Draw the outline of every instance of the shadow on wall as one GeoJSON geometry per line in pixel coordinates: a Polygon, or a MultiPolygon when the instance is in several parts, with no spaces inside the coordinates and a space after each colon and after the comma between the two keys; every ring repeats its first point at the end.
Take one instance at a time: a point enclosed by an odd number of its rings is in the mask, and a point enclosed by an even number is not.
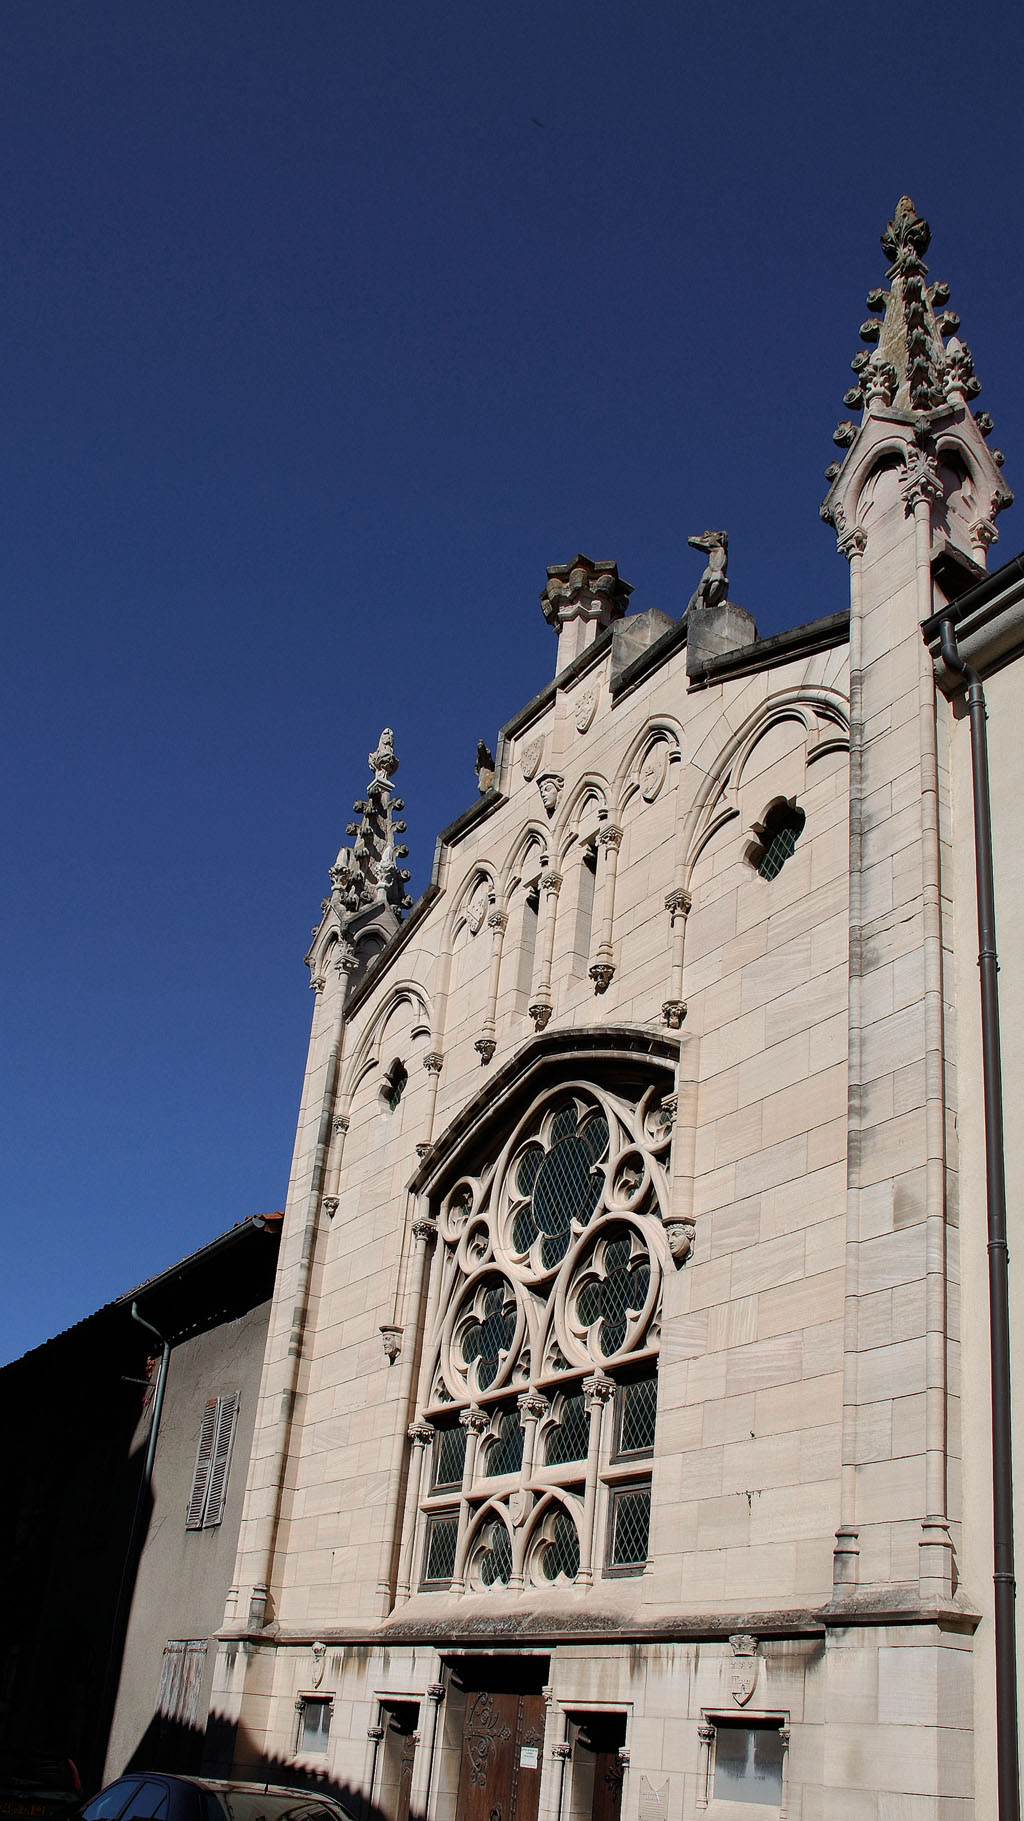
{"type": "Polygon", "coordinates": [[[365,1791],[330,1777],[326,1772],[297,1765],[290,1759],[263,1753],[245,1728],[211,1713],[205,1730],[156,1715],[152,1718],[122,1774],[144,1771],[205,1775],[257,1783],[272,1783],[334,1798],[357,1821],[388,1821],[383,1810],[368,1801],[365,1791]]]}

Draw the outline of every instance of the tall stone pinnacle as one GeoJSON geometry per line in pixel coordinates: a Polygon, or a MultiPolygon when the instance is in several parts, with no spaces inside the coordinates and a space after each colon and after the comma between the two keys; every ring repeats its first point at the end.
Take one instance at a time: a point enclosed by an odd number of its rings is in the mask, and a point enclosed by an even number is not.
{"type": "MultiPolygon", "coordinates": [[[[924,255],[930,243],[930,228],[908,196],[902,196],[880,240],[890,264],[886,276],[888,287],[871,289],[865,302],[872,313],[861,326],[860,336],[867,345],[851,362],[857,380],[843,398],[847,407],[863,409],[866,414],[888,409],[917,414],[968,406],[981,390],[969,349],[958,339],[959,317],[946,307],[950,288],[944,281],[928,284],[924,255]]],[[[841,449],[851,446],[856,426],[846,421],[838,426],[833,439],[841,449]]],[[[990,434],[992,421],[982,412],[976,420],[983,436],[990,434]]]]}
{"type": "Polygon", "coordinates": [[[353,807],[360,821],[348,824],[346,833],[355,840],[352,848],[342,847],[330,872],[332,900],[339,911],[353,915],[373,904],[389,905],[398,912],[412,904],[405,888],[411,874],[396,863],[408,855],[408,847],[395,842],[395,837],[405,833],[405,821],[394,821],[394,815],[405,807],[402,799],[392,794],[392,778],[398,767],[391,728],[384,729],[374,752],[367,758],[371,776],[365,799],[357,800],[353,807]]]}

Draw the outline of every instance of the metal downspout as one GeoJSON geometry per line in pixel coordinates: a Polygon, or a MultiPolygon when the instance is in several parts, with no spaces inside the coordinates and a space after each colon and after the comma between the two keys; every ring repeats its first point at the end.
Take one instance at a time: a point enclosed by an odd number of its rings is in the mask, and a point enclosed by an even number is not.
{"type": "Polygon", "coordinates": [[[971,738],[978,923],[985,1131],[989,1285],[993,1475],[993,1539],[998,1821],[1020,1821],[1012,1463],[1008,1261],[1002,1088],[991,814],[985,697],[980,677],[959,655],[953,617],[945,617],[939,625],[941,656],[950,670],[965,679],[971,738]]]}

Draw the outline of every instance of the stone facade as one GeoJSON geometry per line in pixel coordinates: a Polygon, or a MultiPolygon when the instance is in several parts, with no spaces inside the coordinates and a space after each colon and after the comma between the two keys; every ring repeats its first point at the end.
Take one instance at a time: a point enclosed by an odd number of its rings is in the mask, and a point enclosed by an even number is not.
{"type": "Polygon", "coordinates": [[[978,1097],[964,829],[956,808],[957,741],[921,625],[981,570],[1007,490],[970,403],[978,386],[941,288],[925,283],[928,228],[903,198],[884,237],[889,289],[871,293],[856,377],[824,508],[850,570],[851,610],[765,640],[727,596],[725,533],[692,538],[709,560],[684,619],[630,614],[615,564],[580,557],[550,569],[542,603],[559,639],[556,679],[504,727],[478,802],[441,837],[432,885],[405,919],[394,842],[394,745],[383,737],[309,957],[316,1002],[238,1558],[214,1688],[219,1764],[255,1774],[271,1764],[322,1777],[387,1821],[503,1821],[773,1815],[871,1821],[993,1813],[989,1685],[992,1659],[983,1503],[987,1463],[981,1251],[966,1268],[978,1303],[961,1374],[957,1125],[962,1096],[975,1148],[978,1097]],[[972,1399],[962,1468],[961,1384],[972,1399]]]}

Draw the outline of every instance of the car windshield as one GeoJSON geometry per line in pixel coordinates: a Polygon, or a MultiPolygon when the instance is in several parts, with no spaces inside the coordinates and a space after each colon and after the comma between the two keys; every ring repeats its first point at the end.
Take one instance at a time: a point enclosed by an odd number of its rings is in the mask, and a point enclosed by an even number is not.
{"type": "Polygon", "coordinates": [[[228,1813],[229,1821],[350,1821],[344,1810],[313,1795],[304,1795],[298,1792],[232,1788],[228,1787],[216,1789],[216,1796],[228,1813]]]}

